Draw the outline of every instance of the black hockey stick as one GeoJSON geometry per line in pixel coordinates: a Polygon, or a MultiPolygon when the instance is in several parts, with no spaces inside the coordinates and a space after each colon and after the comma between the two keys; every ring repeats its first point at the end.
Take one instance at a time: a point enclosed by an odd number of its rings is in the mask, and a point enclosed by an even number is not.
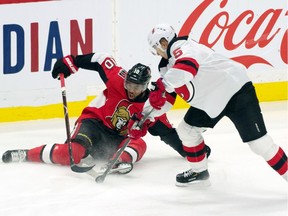
{"type": "MultiPolygon", "coordinates": [[[[127,146],[129,145],[131,139],[132,138],[128,137],[120,149],[118,149],[114,158],[108,162],[107,167],[107,168],[103,174],[96,177],[95,181],[98,183],[103,183],[106,177],[110,172],[111,170],[118,160],[120,156],[124,151],[127,146]]],[[[141,120],[135,125],[133,125],[134,129],[136,127],[138,127],[140,130],[143,124],[148,118],[154,109],[152,108],[149,112],[145,114],[141,120]]]]}
{"type": "Polygon", "coordinates": [[[92,166],[82,167],[76,165],[73,158],[73,154],[71,142],[70,124],[69,121],[68,108],[67,104],[66,91],[64,74],[61,73],[60,75],[60,79],[62,95],[63,104],[65,121],[66,131],[67,137],[67,141],[69,149],[69,157],[71,170],[75,172],[81,173],[86,172],[92,169],[95,165],[92,166]]]}

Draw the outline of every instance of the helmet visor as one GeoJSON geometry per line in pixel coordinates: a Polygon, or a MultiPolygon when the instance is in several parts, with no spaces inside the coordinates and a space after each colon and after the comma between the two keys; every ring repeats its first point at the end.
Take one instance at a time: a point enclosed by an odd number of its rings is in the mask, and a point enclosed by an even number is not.
{"type": "Polygon", "coordinates": [[[153,46],[149,46],[149,48],[150,52],[154,55],[158,55],[157,52],[156,48],[158,47],[155,45],[153,46]]]}
{"type": "Polygon", "coordinates": [[[131,92],[135,92],[140,93],[146,90],[147,86],[147,84],[138,84],[131,82],[126,79],[124,83],[124,86],[127,91],[131,92]]]}
{"type": "Polygon", "coordinates": [[[150,46],[150,50],[153,55],[159,55],[163,57],[163,55],[166,55],[166,51],[168,50],[162,48],[161,45],[157,46],[158,45],[155,45],[151,47],[150,46]]]}

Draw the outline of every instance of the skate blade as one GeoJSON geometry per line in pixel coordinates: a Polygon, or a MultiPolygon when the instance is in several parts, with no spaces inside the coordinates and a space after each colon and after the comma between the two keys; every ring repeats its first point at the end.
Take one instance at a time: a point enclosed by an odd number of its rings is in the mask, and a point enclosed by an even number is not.
{"type": "Polygon", "coordinates": [[[129,163],[123,163],[119,165],[116,169],[112,169],[111,171],[114,171],[115,174],[122,174],[120,175],[126,174],[132,171],[133,167],[133,164],[129,163]]]}
{"type": "MultiPolygon", "coordinates": [[[[133,164],[121,164],[121,167],[119,167],[115,169],[111,169],[109,173],[108,172],[109,176],[111,174],[119,174],[121,175],[126,174],[132,171],[133,167],[133,164]]],[[[106,168],[103,168],[97,171],[95,169],[91,169],[85,173],[93,177],[94,178],[98,177],[99,176],[103,175],[103,172],[104,174],[106,168]]]]}
{"type": "Polygon", "coordinates": [[[205,188],[211,186],[211,183],[209,179],[205,180],[203,180],[193,181],[188,183],[184,183],[176,182],[175,185],[179,187],[186,187],[201,188],[205,188]]]}

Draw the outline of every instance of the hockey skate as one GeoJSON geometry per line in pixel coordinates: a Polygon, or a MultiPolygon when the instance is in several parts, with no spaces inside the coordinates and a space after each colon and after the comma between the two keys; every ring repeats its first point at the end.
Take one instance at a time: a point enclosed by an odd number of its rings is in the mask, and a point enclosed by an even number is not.
{"type": "Polygon", "coordinates": [[[2,156],[2,160],[4,163],[17,162],[26,162],[27,160],[27,154],[28,150],[23,150],[19,149],[21,150],[9,150],[5,152],[2,156]]]}
{"type": "Polygon", "coordinates": [[[189,170],[179,174],[176,177],[176,186],[178,186],[182,187],[194,185],[197,186],[210,186],[209,174],[208,170],[205,170],[201,172],[197,173],[198,172],[193,172],[192,169],[189,169],[189,170]]]}
{"type": "Polygon", "coordinates": [[[117,162],[114,166],[111,171],[111,173],[124,174],[126,174],[132,171],[133,167],[133,164],[128,162],[117,162]]]}
{"type": "MultiPolygon", "coordinates": [[[[109,173],[110,174],[126,174],[132,171],[133,167],[133,164],[129,162],[116,162],[116,163],[109,173]]],[[[100,173],[104,173],[107,168],[107,166],[103,166],[102,168],[101,166],[100,173]]]]}

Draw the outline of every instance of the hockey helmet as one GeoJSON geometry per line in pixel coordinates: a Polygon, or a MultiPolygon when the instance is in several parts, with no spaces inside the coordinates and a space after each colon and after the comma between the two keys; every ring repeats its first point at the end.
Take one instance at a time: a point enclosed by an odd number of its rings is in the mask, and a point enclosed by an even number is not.
{"type": "Polygon", "coordinates": [[[175,36],[176,38],[176,33],[174,29],[171,25],[167,24],[158,24],[149,32],[148,37],[148,41],[150,48],[151,52],[154,54],[156,54],[156,48],[158,48],[162,50],[161,47],[160,41],[163,37],[164,38],[168,41],[168,44],[175,36]]]}
{"type": "Polygon", "coordinates": [[[135,89],[142,90],[140,91],[145,91],[147,88],[151,78],[151,71],[149,67],[144,65],[140,63],[139,63],[135,65],[127,72],[124,84],[125,88],[125,89],[129,90],[132,86],[135,89]]]}

